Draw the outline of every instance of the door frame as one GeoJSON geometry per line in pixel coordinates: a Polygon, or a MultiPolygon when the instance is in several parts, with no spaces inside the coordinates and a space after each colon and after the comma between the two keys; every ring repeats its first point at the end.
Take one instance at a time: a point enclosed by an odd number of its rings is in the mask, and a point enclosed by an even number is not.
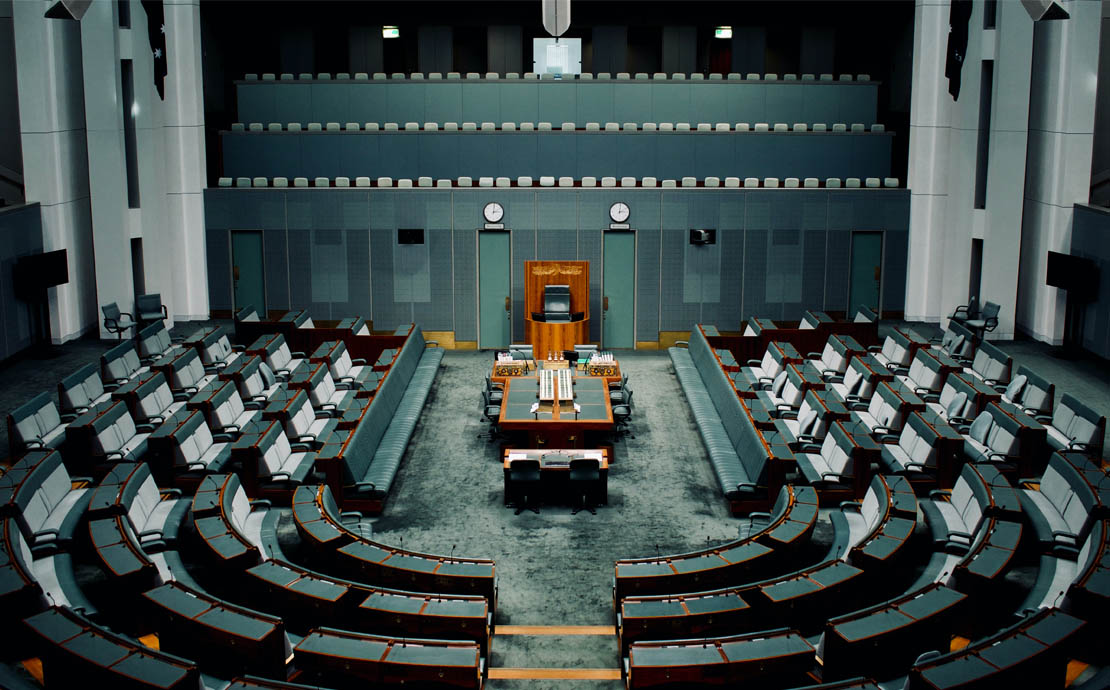
{"type": "Polygon", "coordinates": [[[513,344],[513,303],[511,294],[513,275],[513,255],[512,232],[511,228],[499,229],[492,229],[476,228],[475,234],[476,280],[476,342],[478,350],[482,350],[481,332],[482,322],[481,309],[482,305],[481,274],[481,234],[502,234],[508,236],[509,264],[508,276],[509,290],[509,306],[507,319],[509,323],[509,344],[513,344]]]}
{"type": "Polygon", "coordinates": [[[856,305],[851,304],[854,251],[854,245],[857,233],[878,234],[880,243],[879,259],[880,273],[876,311],[877,316],[882,319],[883,293],[883,286],[885,274],[885,253],[887,246],[885,239],[886,230],[878,229],[868,229],[858,228],[850,230],[849,258],[849,267],[846,298],[847,306],[847,313],[851,314],[856,305]]]}
{"type": "Polygon", "coordinates": [[[605,298],[605,237],[610,234],[627,234],[633,237],[633,250],[632,263],[633,281],[632,346],[633,350],[637,349],[636,326],[636,320],[638,312],[638,234],[634,228],[626,230],[615,230],[603,228],[602,232],[601,255],[601,272],[602,276],[601,285],[601,315],[602,321],[600,331],[600,347],[605,348],[605,317],[606,311],[604,302],[605,298]]]}
{"type": "Polygon", "coordinates": [[[265,318],[268,307],[265,261],[265,232],[261,229],[235,229],[228,231],[229,264],[228,275],[231,287],[231,293],[232,315],[236,314],[244,305],[237,305],[235,292],[234,261],[235,257],[234,246],[234,233],[256,233],[260,239],[260,256],[262,271],[262,291],[263,303],[259,312],[260,317],[265,318]]]}

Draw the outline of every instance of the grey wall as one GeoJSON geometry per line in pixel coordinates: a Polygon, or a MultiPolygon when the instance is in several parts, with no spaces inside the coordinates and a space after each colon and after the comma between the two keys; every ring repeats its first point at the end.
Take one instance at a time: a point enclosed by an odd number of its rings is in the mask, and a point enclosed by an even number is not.
{"type": "Polygon", "coordinates": [[[799,68],[800,72],[818,74],[832,71],[832,67],[835,63],[836,33],[834,27],[802,27],[800,41],[799,68]]]}
{"type": "Polygon", "coordinates": [[[1110,15],[1110,3],[1104,3],[1100,44],[1097,93],[1092,156],[1092,181],[1094,188],[1091,201],[1110,206],[1110,164],[1110,15]]]}
{"type": "Polygon", "coordinates": [[[381,25],[375,26],[353,26],[348,29],[348,37],[350,65],[349,71],[371,73],[384,71],[383,42],[382,44],[381,25]]]}
{"type": "Polygon", "coordinates": [[[597,26],[592,29],[592,40],[590,46],[592,50],[592,64],[588,70],[595,73],[608,72],[614,75],[620,72],[628,72],[628,28],[624,26],[597,26]]]}
{"type": "Polygon", "coordinates": [[[662,71],[668,74],[679,73],[687,74],[697,71],[697,43],[696,26],[664,26],[662,33],[662,71]]]}
{"type": "Polygon", "coordinates": [[[533,122],[690,122],[742,122],[871,123],[875,122],[878,82],[788,82],[609,80],[392,80],[236,82],[238,113],[240,122],[361,122],[533,122]]]}
{"type": "Polygon", "coordinates": [[[731,50],[732,71],[742,74],[754,73],[763,75],[765,71],[766,37],[766,28],[753,26],[734,26],[731,50]]]}
{"type": "Polygon", "coordinates": [[[490,25],[487,31],[487,71],[503,74],[511,72],[521,73],[525,71],[523,67],[522,48],[522,27],[506,25],[490,25]]]}
{"type": "Polygon", "coordinates": [[[1100,276],[1098,299],[1085,307],[1082,343],[1084,348],[1104,358],[1110,358],[1110,210],[1077,203],[1074,207],[1071,253],[1091,259],[1098,265],[1100,276]]]}
{"type": "Polygon", "coordinates": [[[6,359],[32,344],[30,315],[27,304],[14,297],[12,271],[18,257],[43,252],[42,225],[39,203],[22,205],[0,208],[0,333],[0,360],[6,359]]]}
{"type": "MultiPolygon", "coordinates": [[[[427,330],[454,330],[457,340],[477,340],[477,234],[483,204],[496,199],[506,207],[505,223],[512,229],[514,339],[523,340],[523,261],[531,259],[571,259],[591,261],[591,313],[600,314],[602,229],[608,226],[608,207],[618,199],[629,204],[637,237],[636,340],[656,341],[660,330],[687,330],[698,320],[734,327],[751,315],[794,320],[806,309],[847,311],[850,230],[885,230],[883,310],[902,311],[909,202],[907,190],[793,190],[596,188],[587,190],[478,188],[443,190],[313,189],[216,189],[205,191],[210,304],[213,310],[231,309],[229,230],[264,230],[267,309],[307,308],[315,319],[332,319],[356,315],[373,318],[377,329],[416,319],[427,330]],[[718,229],[717,245],[696,248],[687,243],[691,227],[718,229]],[[396,243],[396,229],[425,227],[426,245],[401,246],[396,243]]],[[[591,340],[600,339],[600,320],[591,319],[591,340]]]]}
{"type": "Polygon", "coordinates": [[[11,0],[0,0],[0,199],[12,204],[24,198],[19,184],[23,171],[16,71],[12,11],[11,0]]]}
{"type": "Polygon", "coordinates": [[[418,30],[418,63],[420,71],[427,73],[434,72],[446,73],[454,70],[454,56],[453,33],[452,26],[420,26],[418,30]]]}
{"type": "Polygon", "coordinates": [[[226,132],[221,135],[224,176],[385,177],[416,179],[419,175],[452,179],[462,176],[572,176],[622,176],[670,178],[715,176],[722,177],[887,177],[890,173],[892,134],[811,133],[545,132],[369,132],[226,132]]]}

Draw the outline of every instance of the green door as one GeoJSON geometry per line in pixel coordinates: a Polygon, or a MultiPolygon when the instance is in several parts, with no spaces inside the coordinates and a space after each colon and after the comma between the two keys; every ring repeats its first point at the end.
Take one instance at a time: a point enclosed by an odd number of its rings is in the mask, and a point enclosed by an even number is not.
{"type": "Polygon", "coordinates": [[[857,231],[852,233],[851,252],[850,286],[848,312],[852,313],[858,305],[864,305],[879,313],[882,255],[882,233],[875,231],[857,231]]]}
{"type": "Polygon", "coordinates": [[[233,307],[235,311],[252,305],[263,319],[266,314],[266,309],[264,279],[262,231],[231,231],[232,253],[233,307]]]}
{"type": "Polygon", "coordinates": [[[635,316],[636,252],[634,232],[604,232],[603,256],[602,345],[607,349],[631,349],[635,347],[635,316]]]}
{"type": "Polygon", "coordinates": [[[488,349],[506,348],[511,343],[511,265],[510,232],[488,232],[478,231],[479,248],[479,348],[488,349]]]}

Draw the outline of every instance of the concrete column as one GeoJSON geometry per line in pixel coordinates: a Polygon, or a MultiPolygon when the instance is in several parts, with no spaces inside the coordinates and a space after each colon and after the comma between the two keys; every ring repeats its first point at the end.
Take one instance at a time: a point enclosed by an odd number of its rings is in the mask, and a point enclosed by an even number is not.
{"type": "Polygon", "coordinates": [[[164,121],[166,188],[166,215],[171,242],[174,304],[171,316],[181,320],[206,320],[209,315],[203,198],[203,190],[206,186],[203,90],[199,4],[198,0],[164,0],[168,64],[164,121]]]}
{"type": "MultiPolygon", "coordinates": [[[[93,241],[96,263],[96,298],[100,303],[117,302],[123,311],[133,312],[133,287],[130,242],[132,215],[128,212],[127,179],[124,142],[120,59],[131,55],[121,55],[115,13],[116,3],[99,1],[92,3],[80,22],[85,114],[88,140],[88,176],[94,232],[93,241]]],[[[140,90],[141,77],[135,73],[136,93],[140,90]]],[[[100,322],[101,337],[109,337],[100,322]]]]}
{"type": "MultiPolygon", "coordinates": [[[[96,296],[86,134],[83,101],[81,28],[76,22],[44,18],[45,4],[33,2],[13,2],[12,9],[15,44],[23,168],[27,201],[41,203],[44,251],[67,249],[69,265],[69,283],[49,290],[51,335],[56,344],[77,337],[100,321],[96,296]]],[[[129,299],[121,305],[131,306],[129,299]]]]}
{"type": "Polygon", "coordinates": [[[1098,74],[1102,3],[1097,0],[1075,0],[1068,4],[1070,20],[1042,22],[1036,28],[1029,114],[1028,153],[1021,246],[1021,283],[1018,289],[1018,327],[1036,339],[1053,344],[1062,344],[1067,292],[1045,285],[1047,251],[1070,253],[1073,204],[1087,202],[1089,193],[1098,74]]]}
{"type": "Polygon", "coordinates": [[[943,237],[952,230],[945,224],[948,190],[948,157],[952,100],[944,76],[950,5],[949,0],[917,0],[915,10],[914,49],[910,122],[909,163],[907,185],[910,191],[910,216],[905,313],[907,319],[937,322],[947,313],[938,293],[933,288],[944,281],[943,237]]]}

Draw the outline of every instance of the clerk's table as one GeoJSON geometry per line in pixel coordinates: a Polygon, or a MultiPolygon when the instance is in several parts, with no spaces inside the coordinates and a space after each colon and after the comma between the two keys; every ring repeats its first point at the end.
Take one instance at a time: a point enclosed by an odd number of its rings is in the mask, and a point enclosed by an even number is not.
{"type": "Polygon", "coordinates": [[[573,398],[569,400],[561,392],[554,401],[540,402],[540,380],[536,377],[513,377],[507,379],[499,419],[500,429],[507,431],[526,431],[529,435],[528,447],[584,448],[584,434],[588,430],[604,431],[613,429],[614,424],[608,386],[605,377],[573,376],[573,398]],[[575,411],[575,403],[579,409],[575,411]]]}
{"type": "Polygon", "coordinates": [[[599,481],[595,491],[600,503],[607,504],[607,479],[609,464],[609,450],[605,448],[597,449],[508,449],[503,450],[504,492],[505,505],[509,504],[511,492],[510,479],[510,463],[515,460],[538,460],[540,464],[540,476],[546,492],[555,493],[568,481],[570,460],[579,458],[596,459],[599,463],[599,481]]]}

